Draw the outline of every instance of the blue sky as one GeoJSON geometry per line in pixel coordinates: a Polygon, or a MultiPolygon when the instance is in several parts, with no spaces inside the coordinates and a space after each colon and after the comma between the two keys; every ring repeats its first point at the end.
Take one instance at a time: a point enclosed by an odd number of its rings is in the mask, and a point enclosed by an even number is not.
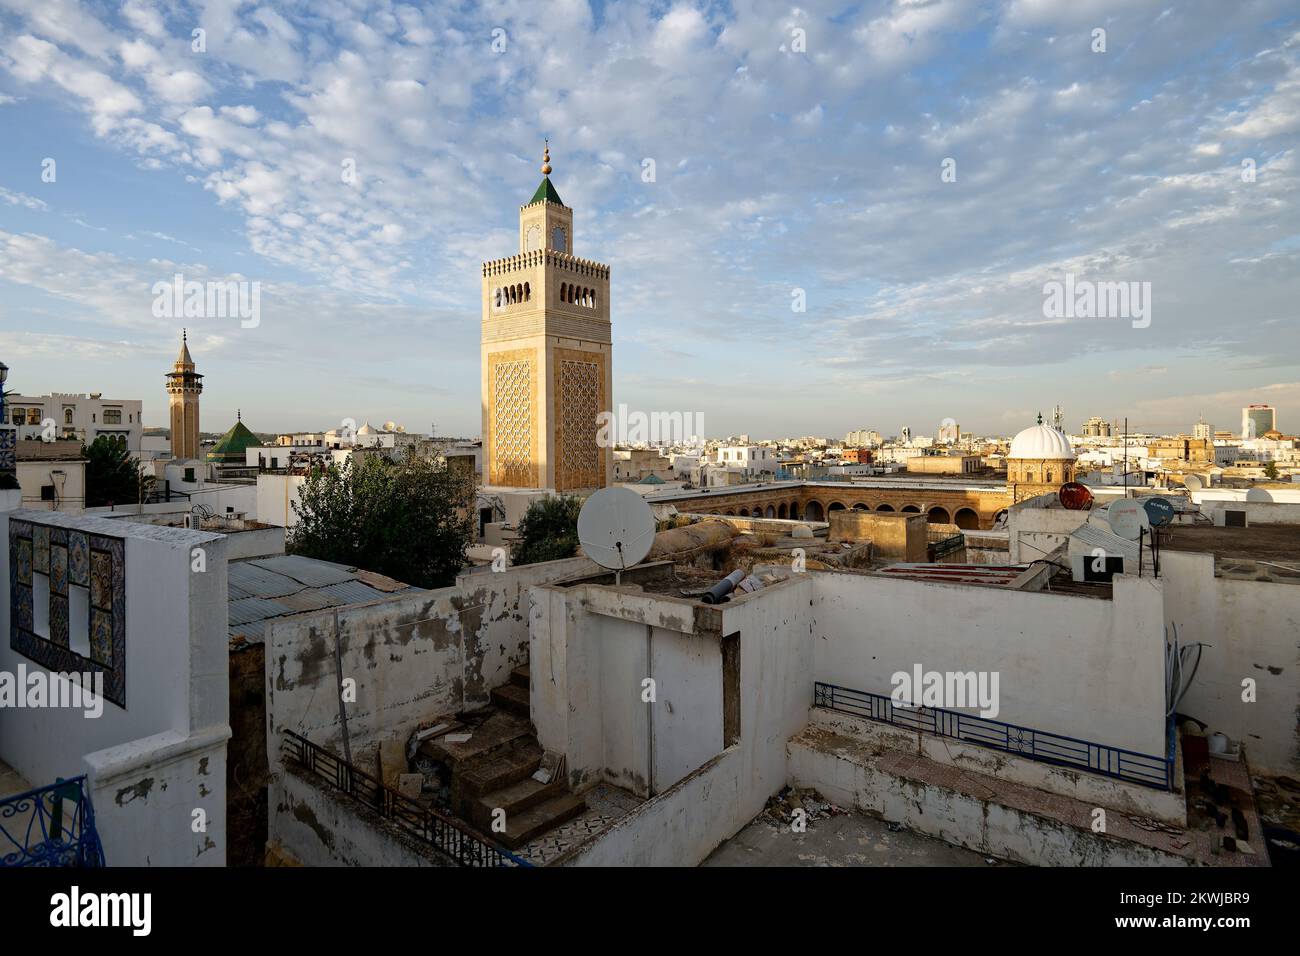
{"type": "Polygon", "coordinates": [[[709,434],[836,435],[861,426],[931,435],[947,415],[978,432],[1009,435],[1058,402],[1073,426],[1094,414],[1161,431],[1188,430],[1200,413],[1219,428],[1238,428],[1241,404],[1274,403],[1283,431],[1300,431],[1300,178],[1300,14],[1285,0],[1187,0],[870,0],[858,3],[457,3],[79,3],[74,0],[0,0],[0,358],[11,366],[10,387],[28,393],[92,390],[145,401],[146,423],[165,424],[163,381],[185,323],[204,379],[203,429],[224,431],[237,410],[259,431],[333,427],[346,417],[469,436],[479,433],[479,263],[515,252],[518,207],[536,188],[542,138],[550,136],[556,188],[575,212],[575,253],[611,264],[616,401],[635,409],[702,413],[709,434]],[[196,280],[242,278],[262,285],[262,322],[155,318],[151,287],[178,272],[196,280]],[[1151,282],[1153,320],[1045,318],[1042,286],[1069,273],[1086,280],[1151,282]],[[940,180],[944,159],[956,160],[956,182],[940,180]],[[793,290],[805,290],[807,311],[791,311],[793,290]],[[193,29],[205,30],[206,51],[191,50],[193,29]],[[56,181],[41,180],[45,158],[56,160],[56,181]],[[342,182],[343,161],[356,161],[356,181],[342,182]],[[1093,52],[1095,29],[1105,29],[1106,52],[1093,52]],[[1245,159],[1255,162],[1255,182],[1241,181],[1245,159]]]}

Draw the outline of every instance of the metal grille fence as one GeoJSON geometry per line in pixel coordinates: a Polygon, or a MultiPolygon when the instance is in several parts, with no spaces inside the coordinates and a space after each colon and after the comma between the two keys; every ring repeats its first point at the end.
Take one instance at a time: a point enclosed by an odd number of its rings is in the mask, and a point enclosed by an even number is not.
{"type": "Polygon", "coordinates": [[[285,730],[281,753],[292,763],[367,806],[411,835],[437,849],[463,867],[487,867],[532,866],[528,862],[502,847],[485,840],[462,823],[431,807],[426,807],[384,785],[378,780],[348,763],[342,758],[291,731],[285,730]]]}
{"type": "Polygon", "coordinates": [[[846,688],[823,682],[814,682],[814,705],[913,730],[951,738],[999,750],[1037,761],[1087,770],[1094,773],[1162,790],[1173,790],[1174,764],[1174,737],[1171,720],[1166,728],[1167,752],[1163,757],[1145,754],[941,708],[899,706],[888,696],[846,688]]]}

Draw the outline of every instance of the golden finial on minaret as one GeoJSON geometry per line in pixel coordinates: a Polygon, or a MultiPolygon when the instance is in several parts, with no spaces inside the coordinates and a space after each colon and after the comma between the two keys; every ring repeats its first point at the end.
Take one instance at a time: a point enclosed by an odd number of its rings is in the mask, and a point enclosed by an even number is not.
{"type": "Polygon", "coordinates": [[[543,164],[540,171],[545,175],[549,175],[553,169],[550,164],[549,151],[549,141],[548,138],[545,142],[544,157],[543,164]]]}

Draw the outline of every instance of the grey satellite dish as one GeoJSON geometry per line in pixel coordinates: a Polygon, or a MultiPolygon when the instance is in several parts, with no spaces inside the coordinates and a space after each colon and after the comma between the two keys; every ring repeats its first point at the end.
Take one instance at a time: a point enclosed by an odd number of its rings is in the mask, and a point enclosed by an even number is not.
{"type": "Polygon", "coordinates": [[[1184,482],[1186,488],[1190,491],[1201,491],[1204,485],[1202,480],[1197,474],[1190,474],[1185,477],[1184,482]]]}
{"type": "Polygon", "coordinates": [[[640,495],[624,487],[610,487],[597,492],[587,499],[580,512],[577,524],[578,537],[584,554],[594,562],[618,573],[643,561],[655,541],[655,521],[649,505],[640,495]]]}
{"type": "Polygon", "coordinates": [[[1108,508],[1107,519],[1113,532],[1123,538],[1130,540],[1138,540],[1142,534],[1150,530],[1150,521],[1146,510],[1139,501],[1132,499],[1124,499],[1112,503],[1108,508]]]}

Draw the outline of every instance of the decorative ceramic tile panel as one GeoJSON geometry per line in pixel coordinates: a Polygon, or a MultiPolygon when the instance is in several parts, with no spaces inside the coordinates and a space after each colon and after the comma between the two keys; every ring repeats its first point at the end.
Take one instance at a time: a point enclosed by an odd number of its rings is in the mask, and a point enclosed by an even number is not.
{"type": "Polygon", "coordinates": [[[125,708],[126,621],[124,540],[101,535],[12,519],[9,523],[11,648],[51,671],[103,674],[105,698],[125,708]],[[89,587],[89,658],[70,649],[68,591],[70,586],[89,587]],[[49,639],[35,633],[33,578],[41,574],[49,576],[49,639]]]}
{"type": "Polygon", "coordinates": [[[66,596],[68,583],[68,549],[64,546],[52,544],[49,579],[50,579],[50,594],[60,594],[66,596]]]}
{"type": "Polygon", "coordinates": [[[69,616],[68,597],[51,592],[49,600],[49,640],[55,644],[65,648],[70,647],[69,632],[69,616]]]}
{"type": "Polygon", "coordinates": [[[34,570],[45,575],[49,575],[50,539],[49,528],[45,526],[34,526],[33,542],[34,550],[34,570]]]}
{"type": "Polygon", "coordinates": [[[90,557],[90,603],[96,607],[111,607],[112,570],[111,555],[105,551],[94,551],[90,557]]]}
{"type": "Polygon", "coordinates": [[[88,536],[85,532],[74,531],[69,534],[69,561],[68,570],[70,583],[82,587],[88,587],[89,557],[89,545],[88,536]]]}
{"type": "Polygon", "coordinates": [[[14,559],[17,569],[17,582],[31,586],[33,571],[33,549],[31,540],[20,539],[17,543],[14,559]]]}
{"type": "Polygon", "coordinates": [[[0,472],[8,472],[12,473],[16,471],[16,446],[17,430],[10,428],[0,428],[0,472]]]}

